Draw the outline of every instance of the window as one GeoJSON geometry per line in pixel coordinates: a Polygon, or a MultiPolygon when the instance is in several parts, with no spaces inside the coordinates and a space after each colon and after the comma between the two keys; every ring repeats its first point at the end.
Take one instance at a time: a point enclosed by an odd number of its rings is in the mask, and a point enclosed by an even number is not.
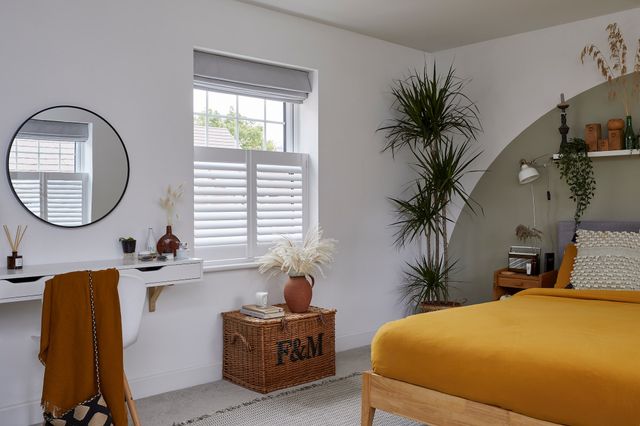
{"type": "Polygon", "coordinates": [[[18,134],[11,145],[9,156],[9,169],[14,188],[19,198],[28,209],[41,218],[55,224],[67,226],[77,226],[87,222],[90,216],[89,189],[89,173],[85,172],[84,157],[85,146],[90,142],[90,126],[85,123],[69,123],[32,119],[24,126],[25,130],[18,134]],[[47,132],[35,131],[43,128],[47,128],[47,132]],[[78,129],[84,134],[79,136],[78,129]]]}
{"type": "Polygon", "coordinates": [[[194,105],[194,142],[195,146],[250,149],[272,151],[292,151],[292,127],[293,105],[281,101],[217,92],[200,88],[195,88],[193,93],[194,105]]]}
{"type": "Polygon", "coordinates": [[[225,265],[249,263],[266,252],[273,242],[283,237],[301,241],[307,227],[308,215],[308,155],[294,152],[293,128],[295,104],[303,102],[310,90],[308,74],[302,71],[293,70],[200,52],[194,52],[193,126],[194,138],[194,239],[196,254],[206,260],[209,265],[225,265]],[[291,79],[296,80],[300,85],[291,84],[291,79]]]}

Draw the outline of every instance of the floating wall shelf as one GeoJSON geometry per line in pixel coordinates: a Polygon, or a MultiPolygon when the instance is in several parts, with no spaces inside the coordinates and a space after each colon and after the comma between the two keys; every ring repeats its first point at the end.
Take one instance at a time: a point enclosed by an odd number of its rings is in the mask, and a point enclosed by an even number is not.
{"type": "Polygon", "coordinates": [[[136,260],[126,260],[122,259],[38,265],[28,265],[19,270],[9,270],[0,267],[0,304],[7,303],[41,299],[46,281],[55,275],[75,271],[116,268],[123,274],[133,275],[142,278],[148,290],[149,298],[149,312],[155,311],[157,299],[164,288],[170,285],[193,283],[201,281],[203,277],[203,260],[196,257],[182,260],[141,262],[136,260]]]}
{"type": "MultiPolygon", "coordinates": [[[[588,152],[588,156],[593,158],[608,157],[619,157],[632,156],[636,156],[640,155],[640,149],[630,150],[626,149],[624,150],[597,151],[588,152]]],[[[557,153],[552,156],[553,160],[557,160],[560,158],[560,154],[557,153]]]]}

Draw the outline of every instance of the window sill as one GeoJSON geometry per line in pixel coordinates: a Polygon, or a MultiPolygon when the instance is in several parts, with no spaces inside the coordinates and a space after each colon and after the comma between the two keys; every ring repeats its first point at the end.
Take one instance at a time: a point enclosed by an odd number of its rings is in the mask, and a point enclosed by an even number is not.
{"type": "Polygon", "coordinates": [[[224,271],[240,270],[245,269],[257,269],[259,265],[257,262],[245,262],[229,264],[217,264],[213,262],[209,262],[205,261],[203,267],[204,273],[224,271]]]}

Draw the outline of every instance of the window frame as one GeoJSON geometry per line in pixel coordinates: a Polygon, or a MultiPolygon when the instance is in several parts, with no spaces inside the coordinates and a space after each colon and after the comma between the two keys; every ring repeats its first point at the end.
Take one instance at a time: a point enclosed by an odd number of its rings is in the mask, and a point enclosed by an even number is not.
{"type": "Polygon", "coordinates": [[[225,92],[194,83],[193,90],[203,90],[205,94],[205,113],[192,110],[192,117],[199,116],[204,117],[205,127],[205,146],[195,144],[195,133],[192,141],[194,152],[194,172],[196,168],[196,162],[225,163],[246,164],[246,242],[242,243],[214,246],[196,246],[195,241],[196,226],[195,211],[196,202],[194,193],[194,254],[203,259],[206,271],[224,270],[257,267],[257,258],[265,253],[274,242],[259,242],[257,234],[258,222],[257,192],[258,188],[257,177],[257,164],[267,164],[299,166],[301,168],[302,210],[301,233],[303,238],[309,228],[310,215],[309,202],[309,155],[295,152],[294,128],[296,109],[296,104],[289,102],[276,100],[283,103],[283,122],[267,120],[266,101],[271,99],[255,96],[253,97],[265,100],[264,120],[241,117],[239,109],[239,97],[248,95],[225,92]],[[236,148],[222,148],[208,145],[208,131],[206,126],[210,117],[227,118],[231,116],[221,114],[209,115],[209,92],[224,93],[235,96],[235,136],[236,148]],[[252,150],[240,148],[238,120],[263,123],[263,149],[266,142],[266,123],[282,124],[284,128],[283,137],[283,151],[252,150]],[[243,251],[245,255],[237,255],[243,251]]]}

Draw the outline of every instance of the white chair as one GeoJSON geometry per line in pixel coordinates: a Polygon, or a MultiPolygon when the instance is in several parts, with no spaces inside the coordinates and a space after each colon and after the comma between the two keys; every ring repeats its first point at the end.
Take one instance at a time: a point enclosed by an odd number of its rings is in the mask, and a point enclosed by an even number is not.
{"type": "MultiPolygon", "coordinates": [[[[136,342],[138,337],[146,298],[146,287],[144,281],[139,277],[125,274],[121,274],[119,278],[118,289],[121,314],[121,318],[123,342],[123,349],[131,345],[136,342]]],[[[135,402],[133,398],[125,372],[124,377],[125,397],[127,406],[133,422],[135,426],[140,426],[140,423],[135,402]]],[[[40,335],[33,335],[32,338],[36,341],[40,341],[40,335]]]]}
{"type": "MultiPolygon", "coordinates": [[[[146,296],[146,289],[144,281],[139,277],[125,274],[121,274],[118,287],[121,315],[123,346],[125,348],[135,343],[138,338],[146,296]]],[[[133,399],[125,372],[124,376],[125,396],[130,415],[135,426],[140,426],[140,423],[134,399],[133,399]]]]}

